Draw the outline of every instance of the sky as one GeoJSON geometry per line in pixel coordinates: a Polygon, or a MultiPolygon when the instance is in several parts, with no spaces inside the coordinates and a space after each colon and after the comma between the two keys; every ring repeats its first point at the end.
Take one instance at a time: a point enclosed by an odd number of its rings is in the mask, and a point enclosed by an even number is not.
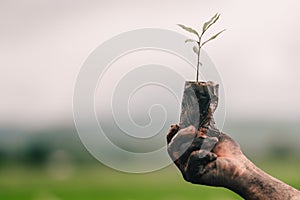
{"type": "Polygon", "coordinates": [[[0,126],[30,127],[32,128],[73,122],[72,113],[72,101],[74,85],[78,74],[84,62],[94,49],[107,40],[121,33],[142,28],[157,28],[170,30],[186,34],[175,25],[181,23],[200,29],[203,23],[217,12],[221,13],[221,18],[211,33],[226,27],[226,30],[218,40],[206,46],[205,50],[218,70],[223,82],[226,100],[226,117],[234,119],[243,119],[254,118],[284,120],[292,119],[297,120],[300,116],[300,108],[297,104],[300,100],[300,83],[298,79],[300,75],[300,31],[299,14],[300,2],[295,0],[277,1],[265,0],[242,1],[234,0],[223,1],[193,0],[189,1],[169,0],[161,1],[155,0],[101,1],[39,0],[17,1],[0,0],[0,126]]]}

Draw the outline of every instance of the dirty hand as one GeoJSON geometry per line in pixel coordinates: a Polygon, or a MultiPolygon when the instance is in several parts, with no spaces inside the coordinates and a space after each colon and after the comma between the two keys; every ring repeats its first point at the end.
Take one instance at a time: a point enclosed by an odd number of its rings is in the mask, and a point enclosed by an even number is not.
{"type": "Polygon", "coordinates": [[[222,133],[219,138],[215,137],[210,137],[205,134],[205,130],[201,128],[198,132],[193,125],[180,130],[178,125],[172,125],[167,135],[168,149],[168,153],[176,165],[180,170],[185,180],[192,183],[214,186],[230,187],[230,186],[234,181],[235,177],[241,175],[246,167],[247,158],[242,153],[238,144],[228,136],[222,133]]]}
{"type": "Polygon", "coordinates": [[[168,153],[176,165],[180,170],[185,180],[192,183],[213,186],[219,186],[227,188],[235,192],[245,199],[250,200],[280,200],[285,199],[296,200],[300,200],[300,191],[271,176],[260,169],[243,155],[238,144],[228,136],[222,133],[219,137],[211,137],[207,135],[207,129],[203,129],[197,130],[192,126],[180,130],[177,125],[173,125],[169,131],[167,136],[168,148],[168,153]]]}

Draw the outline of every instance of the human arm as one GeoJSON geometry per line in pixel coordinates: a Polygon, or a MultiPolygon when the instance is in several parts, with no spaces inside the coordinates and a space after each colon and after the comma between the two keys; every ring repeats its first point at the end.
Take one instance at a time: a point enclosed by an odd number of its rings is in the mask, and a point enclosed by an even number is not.
{"type": "Polygon", "coordinates": [[[192,126],[182,129],[180,129],[178,125],[173,125],[169,131],[167,136],[168,148],[168,153],[176,165],[180,170],[185,180],[192,183],[213,186],[225,187],[235,192],[244,198],[250,200],[266,200],[264,199],[280,200],[285,199],[300,200],[300,192],[294,188],[269,175],[252,163],[242,152],[239,145],[230,137],[222,133],[219,138],[213,137],[208,137],[204,129],[197,130],[192,126]],[[211,150],[207,151],[207,147],[211,144],[215,144],[211,150]]]}

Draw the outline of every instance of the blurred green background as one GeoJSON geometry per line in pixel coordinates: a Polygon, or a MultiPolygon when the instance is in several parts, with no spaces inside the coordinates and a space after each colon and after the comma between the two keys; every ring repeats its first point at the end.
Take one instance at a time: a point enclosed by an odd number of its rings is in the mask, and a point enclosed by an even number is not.
{"type": "MultiPolygon", "coordinates": [[[[81,143],[75,129],[71,127],[59,127],[46,130],[27,132],[11,129],[1,130],[0,139],[0,199],[19,200],[63,200],[108,199],[160,199],[165,200],[170,199],[174,200],[181,199],[242,199],[227,189],[194,185],[185,182],[174,165],[168,167],[158,171],[144,174],[128,174],[110,169],[92,158],[81,143]]],[[[275,123],[245,123],[241,122],[235,123],[226,123],[224,130],[237,140],[241,145],[246,155],[265,171],[295,187],[300,189],[300,174],[299,169],[300,163],[299,154],[299,145],[293,141],[298,137],[290,135],[295,132],[290,124],[279,125],[275,123]],[[281,143],[280,135],[284,134],[289,137],[281,143]],[[259,134],[271,129],[272,134],[259,134]],[[289,127],[283,129],[279,126],[289,127]],[[256,145],[261,143],[265,145],[256,145]],[[255,128],[252,124],[256,124],[255,128]]]]}

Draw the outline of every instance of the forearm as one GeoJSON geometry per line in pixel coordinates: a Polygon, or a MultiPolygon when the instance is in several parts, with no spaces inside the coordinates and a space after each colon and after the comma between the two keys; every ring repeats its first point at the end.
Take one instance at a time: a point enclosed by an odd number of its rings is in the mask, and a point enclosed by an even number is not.
{"type": "Polygon", "coordinates": [[[300,192],[294,188],[271,176],[266,173],[253,164],[252,162],[245,158],[245,163],[240,171],[239,176],[233,177],[232,184],[228,185],[228,189],[232,190],[237,193],[244,198],[248,200],[270,200],[268,199],[277,200],[300,200],[300,192]]]}

